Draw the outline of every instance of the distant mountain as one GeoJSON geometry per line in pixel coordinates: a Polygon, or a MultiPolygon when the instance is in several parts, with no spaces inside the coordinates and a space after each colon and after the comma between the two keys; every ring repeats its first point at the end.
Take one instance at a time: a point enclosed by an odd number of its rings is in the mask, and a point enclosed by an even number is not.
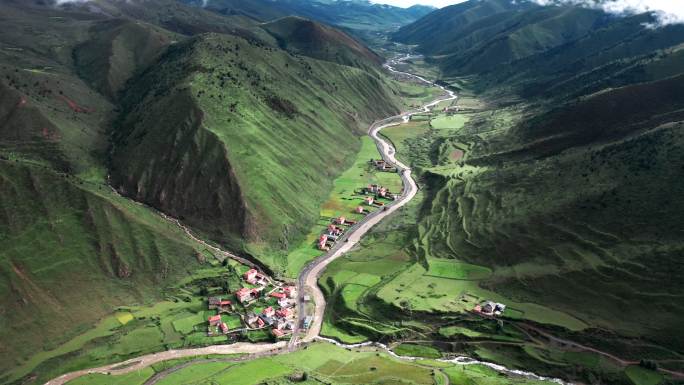
{"type": "Polygon", "coordinates": [[[358,42],[348,35],[341,31],[310,20],[297,17],[285,17],[262,25],[262,27],[276,38],[281,48],[319,59],[359,67],[376,67],[383,62],[382,58],[362,44],[358,42]]]}
{"type": "MultiPolygon", "coordinates": [[[[418,5],[407,8],[403,8],[381,4],[374,4],[367,0],[216,0],[210,0],[205,3],[207,9],[231,15],[245,15],[261,21],[269,21],[280,17],[296,15],[308,18],[328,24],[356,30],[385,30],[394,29],[412,22],[434,10],[432,7],[418,5]]],[[[196,5],[203,5],[203,2],[196,0],[185,0],[196,5]]]]}
{"type": "MultiPolygon", "coordinates": [[[[417,45],[419,50],[440,67],[445,76],[481,75],[482,85],[507,83],[519,86],[521,92],[528,96],[550,86],[555,87],[562,78],[564,82],[572,82],[571,77],[599,70],[602,66],[628,65],[623,61],[647,59],[655,53],[672,47],[684,41],[684,25],[673,25],[656,29],[645,28],[644,23],[653,22],[653,16],[646,14],[624,17],[618,17],[599,10],[570,6],[540,6],[530,2],[511,2],[507,0],[486,0],[482,1],[470,1],[437,10],[414,23],[402,28],[392,36],[399,42],[417,45]]],[[[569,83],[563,86],[570,92],[569,83]]],[[[576,88],[587,85],[576,84],[576,88]]]]}
{"type": "Polygon", "coordinates": [[[541,6],[528,2],[486,0],[466,2],[438,10],[393,34],[397,41],[415,45],[427,60],[439,66],[443,78],[489,102],[490,111],[469,114],[471,125],[443,140],[447,143],[467,143],[469,158],[463,163],[478,170],[473,176],[427,175],[432,192],[420,227],[431,254],[492,267],[495,278],[480,285],[517,300],[547,306],[586,321],[590,328],[574,337],[633,358],[642,353],[620,348],[630,338],[639,338],[679,351],[684,341],[684,334],[679,326],[684,308],[681,276],[684,157],[684,97],[684,24],[650,28],[644,26],[655,21],[650,14],[618,16],[575,6],[541,6]]]}

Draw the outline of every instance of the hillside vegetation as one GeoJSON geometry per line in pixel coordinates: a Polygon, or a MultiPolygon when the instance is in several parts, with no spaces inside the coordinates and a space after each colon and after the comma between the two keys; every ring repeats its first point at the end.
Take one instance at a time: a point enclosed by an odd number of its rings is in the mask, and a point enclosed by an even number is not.
{"type": "MultiPolygon", "coordinates": [[[[432,339],[432,345],[583,382],[629,384],[636,369],[624,370],[624,363],[590,351],[589,347],[628,361],[653,360],[662,368],[680,370],[684,335],[679,326],[684,305],[681,280],[684,243],[682,233],[684,149],[681,50],[684,34],[682,25],[647,28],[653,17],[647,14],[619,17],[576,7],[550,7],[495,1],[472,1],[440,9],[395,34],[401,42],[415,44],[427,62],[438,66],[441,80],[462,92],[457,115],[447,116],[439,110],[415,118],[401,130],[386,130],[401,154],[420,172],[426,197],[417,213],[417,226],[407,229],[406,238],[387,242],[387,234],[377,234],[380,243],[400,245],[378,254],[359,252],[334,264],[321,282],[328,289],[335,314],[323,332],[349,342],[381,337],[424,341],[432,339]],[[487,299],[507,303],[502,325],[470,313],[475,305],[487,299]],[[538,330],[585,345],[584,351],[557,344],[530,330],[538,330]],[[346,270],[371,271],[380,279],[361,281],[337,272],[346,270]],[[394,267],[372,270],[392,261],[394,267]]],[[[406,69],[429,72],[421,58],[407,61],[406,69]]]]}
{"type": "MultiPolygon", "coordinates": [[[[9,1],[0,3],[0,158],[0,292],[1,296],[0,383],[37,383],[63,371],[173,346],[212,343],[201,336],[170,333],[170,319],[155,325],[153,319],[110,325],[112,313],[121,306],[149,307],[188,288],[177,288],[178,282],[206,267],[213,256],[152,208],[118,195],[109,184],[190,224],[199,235],[209,235],[243,253],[247,250],[275,249],[279,254],[266,262],[277,269],[283,266],[289,243],[303,237],[318,217],[318,206],[329,194],[333,179],[347,167],[360,145],[361,128],[377,117],[398,110],[394,87],[380,74],[376,56],[343,33],[311,22],[313,29],[278,37],[287,50],[280,48],[273,34],[245,16],[224,16],[169,0],[132,2],[104,1],[58,5],[48,1],[9,1]],[[307,34],[319,32],[316,47],[301,46],[307,34]],[[331,48],[335,54],[317,59],[322,47],[331,48]]],[[[174,317],[183,317],[185,309],[175,310],[174,317]]],[[[202,307],[201,300],[194,298],[192,307],[202,307]]]]}
{"type": "Polygon", "coordinates": [[[388,115],[395,111],[392,92],[382,84],[381,78],[359,69],[297,56],[267,46],[252,44],[242,39],[217,35],[206,35],[176,46],[155,68],[138,79],[125,97],[124,116],[116,131],[112,156],[112,184],[123,193],[178,217],[220,241],[240,247],[243,240],[286,251],[292,242],[299,241],[318,216],[318,208],[331,186],[332,179],[349,165],[349,156],[358,150],[360,129],[379,115],[388,115]]]}

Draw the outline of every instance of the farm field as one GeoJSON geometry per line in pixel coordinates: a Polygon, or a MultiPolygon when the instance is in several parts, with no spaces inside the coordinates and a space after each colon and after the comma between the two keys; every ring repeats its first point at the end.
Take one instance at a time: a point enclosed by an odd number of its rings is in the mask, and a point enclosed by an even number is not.
{"type": "Polygon", "coordinates": [[[385,186],[392,192],[400,192],[402,185],[398,174],[376,171],[369,163],[369,159],[377,159],[379,155],[376,147],[371,138],[364,136],[361,140],[361,149],[357,154],[353,165],[333,181],[333,187],[328,198],[321,206],[319,219],[316,225],[310,230],[304,242],[287,255],[288,266],[286,274],[290,277],[295,277],[306,263],[323,253],[317,249],[316,242],[321,232],[329,225],[332,218],[343,216],[350,220],[359,221],[364,215],[353,212],[357,206],[370,207],[363,205],[362,196],[355,194],[355,190],[373,184],[385,186]]]}
{"type": "MultiPolygon", "coordinates": [[[[181,385],[190,383],[200,385],[214,384],[249,385],[291,380],[295,382],[338,384],[383,384],[400,382],[415,385],[431,385],[439,382],[444,374],[457,377],[462,381],[470,381],[488,377],[492,377],[501,380],[490,384],[498,384],[510,378],[479,365],[468,365],[467,370],[462,370],[460,365],[422,360],[411,362],[394,358],[383,352],[378,352],[371,348],[348,350],[326,343],[315,343],[305,349],[292,353],[242,362],[222,362],[220,357],[213,360],[200,359],[195,363],[174,371],[163,377],[156,383],[162,385],[181,385]]],[[[71,381],[67,385],[83,385],[90,384],[139,385],[154,374],[156,370],[149,369],[122,376],[92,375],[71,381]]],[[[524,384],[537,385],[544,382],[517,379],[515,384],[524,384]]],[[[168,369],[174,365],[167,365],[168,369]]]]}
{"type": "MultiPolygon", "coordinates": [[[[175,287],[166,289],[166,300],[149,305],[121,307],[113,315],[105,317],[93,328],[50,350],[37,354],[9,374],[11,378],[17,378],[34,371],[41,373],[39,378],[44,379],[54,377],[64,372],[102,365],[153,352],[175,348],[202,346],[231,341],[227,336],[207,337],[207,317],[217,313],[213,310],[207,310],[206,295],[201,294],[205,289],[207,294],[223,291],[225,287],[236,288],[242,285],[240,275],[247,268],[230,259],[225,267],[215,262],[215,266],[197,270],[194,274],[184,279],[175,287]]],[[[222,319],[233,329],[241,327],[242,323],[238,316],[223,314],[222,319]]]]}
{"type": "MultiPolygon", "coordinates": [[[[382,287],[377,294],[378,298],[398,308],[409,308],[415,311],[436,312],[468,312],[477,304],[486,300],[490,300],[507,304],[507,308],[503,315],[518,319],[524,319],[566,327],[570,330],[581,330],[587,327],[585,323],[564,313],[532,303],[518,303],[498,293],[481,288],[478,284],[478,280],[469,278],[463,279],[446,278],[433,275],[421,265],[415,264],[382,287]]],[[[484,272],[487,268],[481,268],[474,271],[484,272]]]]}
{"type": "Polygon", "coordinates": [[[457,131],[463,128],[466,123],[468,122],[469,118],[467,115],[457,113],[453,115],[440,114],[435,118],[430,121],[430,125],[435,129],[442,130],[457,131]]]}

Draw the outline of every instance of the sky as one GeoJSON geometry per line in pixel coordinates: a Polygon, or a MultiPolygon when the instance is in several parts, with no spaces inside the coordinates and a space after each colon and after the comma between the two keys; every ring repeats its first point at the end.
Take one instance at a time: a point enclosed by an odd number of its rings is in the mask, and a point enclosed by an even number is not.
{"type": "MultiPolygon", "coordinates": [[[[544,5],[555,3],[576,4],[591,8],[597,8],[602,9],[610,13],[621,15],[626,15],[651,11],[657,15],[659,24],[663,25],[667,24],[684,23],[684,0],[530,0],[539,4],[544,5]]],[[[417,3],[441,7],[465,1],[466,0],[371,0],[377,3],[391,4],[398,6],[407,7],[417,3]]]]}

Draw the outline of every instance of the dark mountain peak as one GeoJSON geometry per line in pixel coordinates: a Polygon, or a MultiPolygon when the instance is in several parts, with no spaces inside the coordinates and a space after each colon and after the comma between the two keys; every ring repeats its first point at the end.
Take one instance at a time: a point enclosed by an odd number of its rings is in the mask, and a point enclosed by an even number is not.
{"type": "Polygon", "coordinates": [[[339,30],[305,18],[296,16],[287,16],[262,25],[264,29],[274,36],[282,48],[315,58],[328,61],[336,62],[340,64],[364,67],[370,65],[376,66],[382,62],[382,58],[362,44],[347,34],[339,30]]]}

